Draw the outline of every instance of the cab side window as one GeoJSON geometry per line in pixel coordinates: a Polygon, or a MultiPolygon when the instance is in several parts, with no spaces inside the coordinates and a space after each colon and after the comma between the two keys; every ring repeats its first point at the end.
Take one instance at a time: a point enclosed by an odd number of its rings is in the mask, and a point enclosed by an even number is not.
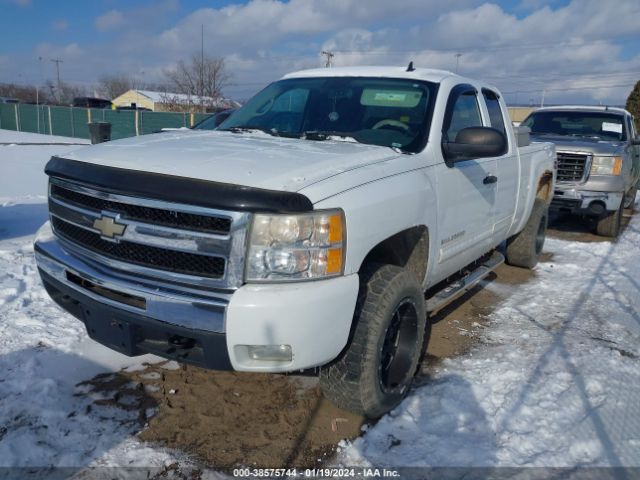
{"type": "Polygon", "coordinates": [[[498,95],[494,92],[487,89],[483,89],[482,92],[487,108],[489,115],[490,122],[492,127],[500,131],[506,135],[506,131],[503,112],[501,106],[499,102],[498,95]]]}
{"type": "Polygon", "coordinates": [[[627,128],[629,132],[629,139],[632,140],[636,137],[637,133],[635,128],[634,119],[633,117],[629,116],[627,116],[627,124],[628,124],[627,128]]]}
{"type": "Polygon", "coordinates": [[[459,131],[465,128],[483,126],[482,119],[475,91],[468,91],[459,95],[452,107],[450,121],[445,133],[449,141],[454,141],[459,131]]]}

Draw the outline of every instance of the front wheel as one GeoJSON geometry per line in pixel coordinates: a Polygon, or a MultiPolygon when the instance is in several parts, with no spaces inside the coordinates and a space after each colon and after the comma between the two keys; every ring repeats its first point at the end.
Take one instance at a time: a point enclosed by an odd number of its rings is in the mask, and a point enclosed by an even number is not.
{"type": "Polygon", "coordinates": [[[596,228],[596,233],[601,236],[613,238],[617,237],[620,231],[622,217],[624,206],[624,199],[617,210],[613,212],[607,212],[606,215],[598,220],[596,228]]]}
{"type": "Polygon", "coordinates": [[[633,210],[633,209],[635,205],[637,190],[637,186],[633,186],[627,193],[624,197],[624,208],[633,210]]]}
{"type": "Polygon", "coordinates": [[[419,360],[424,342],[427,317],[422,287],[413,274],[399,267],[391,265],[378,265],[361,273],[361,288],[354,318],[354,329],[348,346],[334,362],[322,368],[320,374],[320,386],[325,396],[337,406],[369,418],[378,418],[398,405],[409,391],[419,360]]]}
{"type": "Polygon", "coordinates": [[[537,264],[545,242],[548,219],[548,208],[545,202],[541,199],[536,199],[530,216],[523,230],[517,234],[508,239],[505,254],[506,262],[511,265],[531,269],[537,264]]]}

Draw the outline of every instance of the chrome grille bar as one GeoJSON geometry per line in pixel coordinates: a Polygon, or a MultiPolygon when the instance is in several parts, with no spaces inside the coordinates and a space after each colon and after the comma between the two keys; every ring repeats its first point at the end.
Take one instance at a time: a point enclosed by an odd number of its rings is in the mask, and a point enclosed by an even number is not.
{"type": "Polygon", "coordinates": [[[580,183],[585,182],[591,167],[592,159],[592,155],[580,152],[557,151],[557,183],[580,183]]]}
{"type": "Polygon", "coordinates": [[[246,230],[249,220],[249,213],[223,211],[209,208],[179,204],[146,198],[139,198],[98,190],[89,186],[52,177],[50,181],[49,202],[50,214],[56,235],[75,253],[110,268],[130,274],[154,278],[160,281],[209,289],[234,289],[242,285],[246,230]],[[105,218],[119,227],[118,235],[99,229],[105,218]],[[184,221],[186,228],[180,228],[184,221]]]}

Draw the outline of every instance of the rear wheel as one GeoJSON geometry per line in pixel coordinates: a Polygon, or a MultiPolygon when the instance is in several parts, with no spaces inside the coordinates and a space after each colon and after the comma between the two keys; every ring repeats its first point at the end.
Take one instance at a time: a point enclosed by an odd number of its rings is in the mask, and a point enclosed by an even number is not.
{"type": "Polygon", "coordinates": [[[601,236],[614,238],[618,236],[620,230],[623,210],[624,208],[624,199],[617,210],[613,212],[607,212],[603,217],[598,220],[596,228],[596,233],[601,236]]]}
{"type": "Polygon", "coordinates": [[[335,361],[321,369],[320,384],[325,396],[339,407],[370,418],[377,418],[397,406],[409,391],[422,350],[427,322],[424,295],[421,285],[411,273],[399,267],[390,265],[378,265],[362,273],[361,288],[354,318],[354,330],[349,345],[335,361]]]}
{"type": "Polygon", "coordinates": [[[507,245],[505,253],[505,259],[508,264],[515,266],[532,269],[537,264],[545,242],[548,219],[548,209],[546,203],[540,199],[536,199],[532,211],[525,227],[521,232],[511,237],[507,241],[507,245]]]}

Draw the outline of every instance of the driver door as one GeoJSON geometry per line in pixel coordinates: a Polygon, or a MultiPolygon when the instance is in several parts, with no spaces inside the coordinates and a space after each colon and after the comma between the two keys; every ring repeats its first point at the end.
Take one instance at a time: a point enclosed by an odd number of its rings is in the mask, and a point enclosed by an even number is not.
{"type": "MultiPolygon", "coordinates": [[[[467,265],[488,251],[491,247],[496,201],[496,184],[493,180],[497,174],[497,158],[480,158],[458,161],[449,166],[443,162],[436,167],[438,209],[438,228],[439,232],[438,255],[439,268],[451,272],[455,271],[467,265]]],[[[445,114],[442,134],[445,139],[454,139],[459,131],[464,128],[485,126],[482,116],[477,91],[472,85],[459,85],[451,91],[445,114]]]]}

